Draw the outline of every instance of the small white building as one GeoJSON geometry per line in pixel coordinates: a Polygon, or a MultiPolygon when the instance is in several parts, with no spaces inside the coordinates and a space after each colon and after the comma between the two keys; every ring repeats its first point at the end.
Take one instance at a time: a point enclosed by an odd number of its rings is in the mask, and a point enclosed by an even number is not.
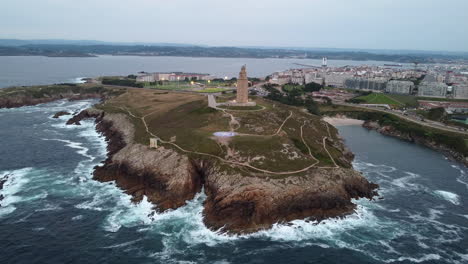
{"type": "Polygon", "coordinates": [[[155,80],[154,75],[152,74],[144,74],[137,76],[136,81],[139,82],[154,82],[155,80]]]}

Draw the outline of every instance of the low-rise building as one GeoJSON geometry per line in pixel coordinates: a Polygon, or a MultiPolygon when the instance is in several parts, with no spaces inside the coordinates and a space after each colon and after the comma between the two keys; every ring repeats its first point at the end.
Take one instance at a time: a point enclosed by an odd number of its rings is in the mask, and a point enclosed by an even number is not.
{"type": "Polygon", "coordinates": [[[157,72],[155,73],[142,73],[138,76],[137,77],[136,81],[139,82],[144,82],[167,81],[176,81],[178,80],[183,81],[187,79],[190,80],[210,80],[215,78],[208,74],[193,73],[171,72],[157,72]]]}
{"type": "Polygon", "coordinates": [[[154,82],[155,80],[154,75],[152,74],[140,74],[142,75],[138,75],[136,79],[137,82],[154,82]]]}

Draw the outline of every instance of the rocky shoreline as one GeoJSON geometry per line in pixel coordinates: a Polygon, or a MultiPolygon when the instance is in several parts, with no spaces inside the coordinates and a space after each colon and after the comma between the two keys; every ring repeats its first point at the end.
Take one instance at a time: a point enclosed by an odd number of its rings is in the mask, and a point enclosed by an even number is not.
{"type": "Polygon", "coordinates": [[[422,145],[439,152],[446,156],[449,159],[463,163],[464,165],[468,167],[468,158],[463,155],[462,154],[451,149],[446,146],[442,145],[426,139],[422,137],[418,137],[407,133],[403,133],[397,130],[391,126],[381,126],[376,122],[371,121],[367,121],[362,124],[362,126],[370,130],[374,130],[384,135],[394,137],[406,141],[422,145]]]}
{"type": "Polygon", "coordinates": [[[103,95],[98,93],[82,94],[76,94],[69,93],[65,94],[55,94],[48,97],[35,98],[28,96],[3,97],[0,97],[0,108],[13,108],[27,106],[31,106],[55,101],[65,99],[72,101],[90,99],[103,99],[103,95]]]}
{"type": "Polygon", "coordinates": [[[69,120],[68,124],[78,124],[83,118],[95,118],[97,130],[105,136],[108,144],[108,157],[102,166],[95,167],[93,178],[101,182],[113,181],[127,193],[133,196],[133,201],[138,202],[145,196],[160,211],[179,208],[204,188],[207,198],[204,204],[204,222],[209,228],[234,233],[249,233],[269,228],[275,223],[307,218],[318,221],[332,217],[340,217],[353,213],[356,206],[351,200],[362,198],[372,199],[377,193],[378,185],[368,182],[359,172],[344,168],[323,169],[317,168],[312,169],[305,175],[276,178],[254,173],[248,177],[227,171],[215,161],[191,158],[172,149],[161,147],[154,149],[133,142],[134,127],[124,114],[107,113],[93,108],[84,111],[69,120]]]}

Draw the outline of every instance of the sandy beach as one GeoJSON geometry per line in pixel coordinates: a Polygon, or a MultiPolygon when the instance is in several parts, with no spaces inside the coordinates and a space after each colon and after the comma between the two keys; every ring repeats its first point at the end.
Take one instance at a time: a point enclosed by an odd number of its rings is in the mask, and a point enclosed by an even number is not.
{"type": "Polygon", "coordinates": [[[323,120],[328,123],[334,126],[344,126],[357,125],[361,125],[365,122],[364,121],[355,119],[348,118],[343,116],[338,116],[336,117],[324,117],[323,120]]]}

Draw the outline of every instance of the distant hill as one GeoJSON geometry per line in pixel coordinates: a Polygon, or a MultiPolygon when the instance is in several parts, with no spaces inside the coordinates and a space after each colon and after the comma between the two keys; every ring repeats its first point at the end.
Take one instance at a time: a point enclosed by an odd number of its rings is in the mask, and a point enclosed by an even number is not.
{"type": "Polygon", "coordinates": [[[137,42],[111,42],[91,40],[73,40],[51,39],[35,39],[31,40],[11,39],[0,39],[0,46],[13,46],[36,45],[82,45],[86,46],[93,45],[111,45],[115,46],[136,45],[159,46],[176,46],[181,47],[196,46],[191,44],[166,43],[137,42]]]}
{"type": "Polygon", "coordinates": [[[89,40],[32,40],[0,39],[0,56],[38,56],[61,57],[89,57],[97,55],[122,55],[145,56],[170,56],[203,57],[248,58],[285,58],[318,59],[325,57],[332,60],[350,60],[365,61],[369,60],[382,61],[389,61],[403,63],[446,63],[468,61],[468,53],[454,52],[419,51],[364,50],[354,49],[313,48],[257,47],[221,47],[199,46],[188,44],[160,43],[118,43],[89,40]]]}

